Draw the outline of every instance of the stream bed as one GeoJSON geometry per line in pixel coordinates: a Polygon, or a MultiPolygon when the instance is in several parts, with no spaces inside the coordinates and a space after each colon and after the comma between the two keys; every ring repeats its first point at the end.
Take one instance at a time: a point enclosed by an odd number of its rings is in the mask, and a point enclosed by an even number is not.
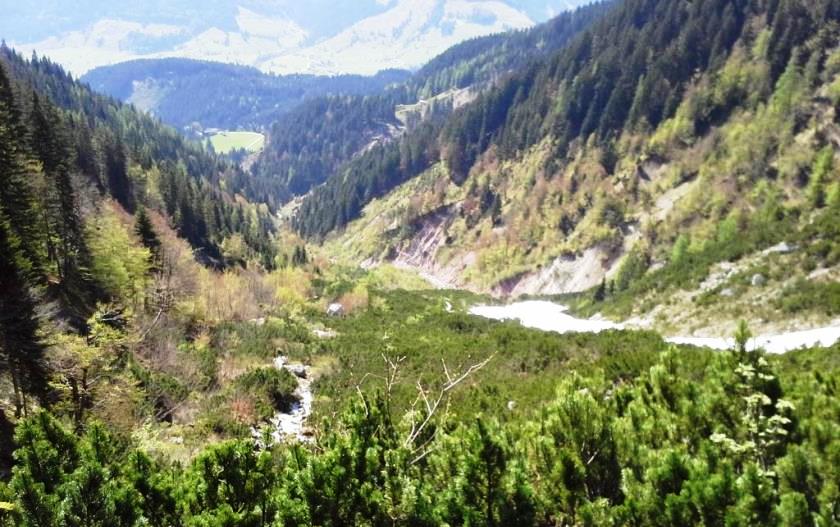
{"type": "MultiPolygon", "coordinates": [[[[267,426],[270,432],[271,441],[275,444],[293,441],[308,443],[315,440],[307,423],[312,411],[313,397],[311,371],[309,367],[303,364],[289,362],[286,356],[278,356],[274,362],[275,368],[288,370],[299,383],[294,393],[298,401],[292,405],[291,411],[287,412],[278,411],[270,421],[267,426]]],[[[258,441],[262,441],[265,428],[260,429],[256,428],[252,431],[254,438],[258,441]]]]}

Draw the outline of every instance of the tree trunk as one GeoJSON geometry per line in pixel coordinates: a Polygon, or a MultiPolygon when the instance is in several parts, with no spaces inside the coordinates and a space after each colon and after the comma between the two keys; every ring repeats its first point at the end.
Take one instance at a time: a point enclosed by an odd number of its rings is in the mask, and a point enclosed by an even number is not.
{"type": "Polygon", "coordinates": [[[13,387],[14,396],[15,414],[15,418],[20,418],[22,414],[21,393],[20,385],[14,365],[12,365],[10,360],[9,367],[10,365],[10,371],[13,387]]]}

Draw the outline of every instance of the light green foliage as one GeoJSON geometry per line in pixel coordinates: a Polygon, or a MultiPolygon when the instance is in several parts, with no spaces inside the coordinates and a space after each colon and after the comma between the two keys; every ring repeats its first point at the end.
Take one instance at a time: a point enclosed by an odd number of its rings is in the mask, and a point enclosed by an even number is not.
{"type": "Polygon", "coordinates": [[[466,314],[464,308],[481,300],[473,295],[454,291],[438,292],[432,291],[414,292],[398,291],[373,291],[369,309],[342,319],[324,317],[323,324],[336,331],[337,336],[308,347],[301,358],[325,355],[334,359],[338,365],[329,377],[316,382],[315,391],[321,399],[315,406],[316,418],[321,422],[341,410],[346,399],[354,397],[361,378],[363,388],[375,390],[383,386],[381,376],[388,370],[383,355],[394,360],[405,357],[400,363],[401,378],[413,380],[391,387],[391,408],[396,413],[407,410],[417,396],[414,379],[438,387],[445,379],[442,360],[453,373],[494,356],[480,372],[480,382],[464,384],[463,388],[452,393],[452,413],[468,418],[481,410],[494,415],[512,399],[518,407],[509,417],[518,419],[529,415],[555,390],[557,378],[572,370],[589,371],[593,368],[602,368],[617,376],[632,375],[649,367],[658,351],[665,349],[665,344],[656,334],[647,332],[606,332],[599,334],[578,334],[558,335],[525,328],[514,322],[501,324],[466,314]],[[447,303],[453,312],[446,312],[447,303]]]}
{"type": "Polygon", "coordinates": [[[672,249],[670,259],[673,264],[678,265],[681,263],[686,256],[690,245],[690,241],[689,237],[683,234],[678,237],[672,249]]]}
{"type": "Polygon", "coordinates": [[[180,486],[183,493],[179,498],[186,526],[229,526],[238,525],[249,526],[268,525],[276,512],[269,493],[274,485],[274,469],[270,454],[266,452],[257,452],[251,442],[239,441],[223,443],[210,448],[199,456],[192,464],[180,486]]]}
{"type": "Polygon", "coordinates": [[[643,276],[648,268],[648,257],[640,248],[636,247],[627,254],[615,278],[615,286],[618,291],[623,291],[629,288],[630,284],[643,276]]]}
{"type": "Polygon", "coordinates": [[[235,388],[256,401],[257,418],[261,421],[266,420],[279,410],[288,412],[296,399],[293,393],[297,386],[297,382],[293,375],[286,370],[271,367],[257,369],[249,372],[236,379],[235,388]]]}
{"type": "Polygon", "coordinates": [[[88,224],[87,233],[88,242],[92,258],[90,273],[112,299],[135,307],[142,301],[151,265],[151,253],[148,248],[143,247],[130,229],[120,221],[117,215],[105,207],[100,215],[88,224]]]}
{"type": "Polygon", "coordinates": [[[826,193],[826,186],[834,168],[834,150],[831,146],[827,146],[816,155],[814,160],[808,185],[807,195],[811,205],[815,208],[821,208],[825,206],[828,200],[826,193]]]}
{"type": "Polygon", "coordinates": [[[19,525],[26,526],[54,525],[88,527],[133,526],[139,522],[139,497],[134,488],[121,482],[117,442],[99,425],[92,425],[81,439],[70,434],[49,414],[42,412],[18,426],[16,442],[24,446],[15,453],[17,463],[10,486],[17,492],[17,507],[19,525]]]}

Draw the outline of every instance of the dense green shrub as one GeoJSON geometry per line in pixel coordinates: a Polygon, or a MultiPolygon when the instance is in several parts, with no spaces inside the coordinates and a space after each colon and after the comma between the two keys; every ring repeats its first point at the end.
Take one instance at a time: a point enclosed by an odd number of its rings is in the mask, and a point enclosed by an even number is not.
{"type": "Polygon", "coordinates": [[[258,417],[265,419],[277,411],[289,412],[292,405],[298,399],[293,395],[298,383],[294,375],[285,369],[269,368],[261,368],[248,372],[236,379],[236,389],[253,397],[257,402],[258,417]]]}
{"type": "Polygon", "coordinates": [[[185,467],[156,462],[95,426],[77,437],[44,412],[18,424],[16,462],[8,493],[0,489],[0,520],[13,525],[254,525],[524,525],[640,525],[836,525],[838,518],[840,425],[837,421],[838,348],[796,352],[770,360],[759,352],[736,351],[716,354],[692,379],[680,374],[681,364],[697,352],[689,350],[662,353],[650,367],[620,381],[601,372],[587,375],[568,374],[560,382],[553,400],[537,409],[533,419],[515,423],[483,414],[455,422],[443,414],[431,414],[431,428],[422,427],[429,413],[415,410],[394,419],[387,396],[354,398],[313,449],[291,444],[260,452],[252,441],[225,442],[208,448],[185,467]]]}
{"type": "Polygon", "coordinates": [[[840,284],[833,282],[815,282],[804,280],[800,280],[783,290],[777,302],[778,307],[788,314],[794,314],[809,311],[821,312],[828,316],[835,316],[840,314],[840,284]]]}

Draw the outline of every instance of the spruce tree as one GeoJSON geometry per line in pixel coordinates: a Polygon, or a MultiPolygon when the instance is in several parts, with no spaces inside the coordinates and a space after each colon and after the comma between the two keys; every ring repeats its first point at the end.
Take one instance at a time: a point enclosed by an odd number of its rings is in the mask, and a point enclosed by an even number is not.
{"type": "Polygon", "coordinates": [[[135,205],[132,186],[131,182],[128,175],[128,162],[125,147],[122,141],[119,137],[114,137],[105,148],[105,167],[108,189],[112,197],[124,207],[129,212],[133,211],[135,205]]]}
{"type": "Polygon", "coordinates": [[[7,76],[4,67],[0,63],[0,203],[3,207],[8,226],[15,237],[23,254],[30,264],[29,277],[40,277],[43,266],[43,247],[33,192],[31,185],[33,167],[25,144],[26,134],[10,80],[7,76]]]}
{"type": "Polygon", "coordinates": [[[63,283],[79,276],[79,265],[87,251],[84,245],[83,229],[77,205],[76,192],[72,183],[70,171],[70,163],[71,157],[69,139],[60,117],[51,105],[42,103],[37,94],[33,94],[31,117],[32,123],[32,149],[42,163],[45,174],[46,188],[42,196],[44,221],[49,255],[56,267],[57,272],[63,283]]]}
{"type": "Polygon", "coordinates": [[[157,263],[160,259],[161,243],[145,208],[140,207],[136,215],[135,232],[139,237],[143,245],[150,250],[153,260],[157,263]]]}

